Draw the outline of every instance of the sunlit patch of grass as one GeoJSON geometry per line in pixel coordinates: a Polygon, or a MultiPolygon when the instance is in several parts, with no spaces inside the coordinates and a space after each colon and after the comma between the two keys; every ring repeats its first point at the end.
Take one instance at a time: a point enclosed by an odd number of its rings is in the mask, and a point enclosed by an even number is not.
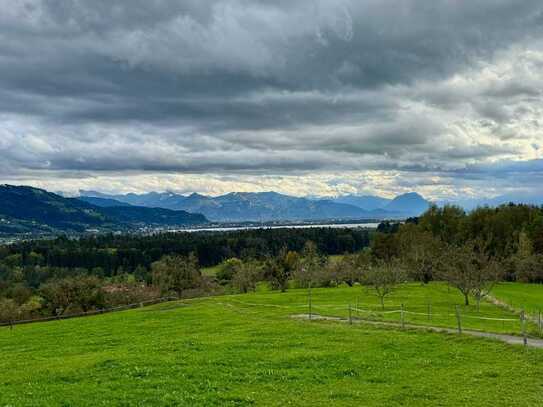
{"type": "MultiPolygon", "coordinates": [[[[543,351],[508,345],[488,340],[461,336],[315,321],[297,320],[290,317],[294,312],[303,313],[307,304],[307,290],[290,290],[286,293],[271,292],[262,287],[260,292],[242,295],[203,298],[87,318],[58,321],[0,329],[0,405],[23,406],[59,405],[82,406],[117,405],[153,405],[222,406],[283,405],[446,406],[473,405],[483,406],[540,405],[543,400],[543,351]]],[[[458,303],[456,294],[445,286],[437,284],[428,286],[408,285],[398,290],[385,304],[389,310],[404,302],[408,308],[426,304],[428,297],[436,309],[446,309],[450,301],[458,303]]],[[[345,315],[347,305],[358,300],[361,306],[378,308],[378,301],[371,293],[358,286],[313,290],[313,303],[333,313],[345,315]]],[[[481,312],[500,314],[506,311],[485,303],[481,312]]]]}

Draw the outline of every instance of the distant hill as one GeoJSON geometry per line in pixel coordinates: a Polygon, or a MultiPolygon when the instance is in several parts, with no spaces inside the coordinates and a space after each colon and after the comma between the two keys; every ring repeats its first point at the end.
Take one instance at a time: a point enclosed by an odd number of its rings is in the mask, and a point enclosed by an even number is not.
{"type": "Polygon", "coordinates": [[[413,192],[400,195],[395,198],[384,207],[385,210],[393,212],[398,212],[408,214],[413,216],[417,216],[425,212],[430,206],[430,202],[425,199],[417,193],[413,192]]]}
{"type": "Polygon", "coordinates": [[[419,216],[429,208],[430,202],[417,193],[412,192],[397,196],[393,199],[389,199],[376,196],[367,195],[361,196],[351,195],[341,196],[334,199],[334,201],[353,205],[366,210],[380,210],[391,214],[407,216],[419,216]]]}
{"type": "Polygon", "coordinates": [[[185,211],[174,211],[163,209],[134,207],[128,206],[116,206],[100,207],[75,198],[67,198],[36,188],[22,186],[0,185],[0,233],[6,234],[15,233],[29,233],[66,231],[81,232],[88,229],[130,229],[143,226],[177,226],[199,224],[207,222],[203,215],[189,213],[185,211]]]}
{"type": "Polygon", "coordinates": [[[345,195],[334,199],[334,203],[335,202],[353,205],[366,210],[370,210],[383,209],[387,204],[391,202],[391,199],[389,199],[377,196],[367,195],[360,196],[354,195],[345,195]]]}
{"type": "Polygon", "coordinates": [[[114,201],[135,206],[148,207],[154,207],[175,210],[182,210],[184,209],[180,203],[187,198],[185,196],[169,192],[160,193],[158,192],[153,192],[142,194],[131,193],[123,195],[109,195],[94,191],[80,190],[80,199],[84,200],[91,199],[95,199],[99,198],[104,201],[114,201]]]}
{"type": "MultiPolygon", "coordinates": [[[[81,191],[82,198],[91,197],[114,200],[134,205],[140,205],[150,207],[158,207],[204,214],[210,220],[223,222],[266,221],[286,221],[356,219],[378,219],[403,217],[405,213],[392,212],[373,204],[369,209],[331,199],[312,199],[295,197],[272,192],[250,193],[235,192],[220,196],[212,197],[194,193],[187,196],[177,194],[170,192],[159,193],[155,192],[144,194],[108,195],[91,191],[81,191]]],[[[375,197],[374,201],[385,203],[391,202],[383,198],[375,197]]]]}
{"type": "Polygon", "coordinates": [[[85,197],[79,197],[78,199],[92,205],[104,208],[113,207],[123,207],[132,206],[131,204],[112,199],[105,198],[93,197],[83,196],[85,197]]]}

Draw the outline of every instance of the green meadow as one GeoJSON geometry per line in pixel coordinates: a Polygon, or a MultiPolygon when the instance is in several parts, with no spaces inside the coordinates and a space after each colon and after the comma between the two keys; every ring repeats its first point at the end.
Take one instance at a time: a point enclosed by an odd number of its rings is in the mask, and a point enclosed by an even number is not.
{"type": "MultiPolygon", "coordinates": [[[[306,321],[292,316],[308,312],[308,290],[292,289],[284,293],[272,292],[261,286],[256,293],[194,299],[92,317],[0,328],[0,406],[147,406],[151,405],[222,406],[283,405],[446,406],[472,405],[485,406],[537,406],[543,404],[543,350],[521,347],[467,336],[327,321],[306,321]]],[[[408,323],[455,327],[455,317],[448,314],[463,298],[440,282],[427,285],[405,284],[386,300],[385,311],[393,311],[400,305],[419,314],[405,314],[408,323]],[[432,318],[423,313],[430,303],[432,318]]],[[[365,318],[398,321],[399,313],[383,314],[372,292],[357,286],[312,289],[313,312],[331,316],[348,316],[348,305],[371,311],[365,318]]],[[[485,302],[478,312],[474,306],[462,307],[466,328],[500,332],[516,332],[519,321],[503,323],[497,319],[516,319],[517,315],[485,302]],[[489,319],[467,318],[478,315],[489,319]]],[[[516,285],[501,285],[496,292],[510,291],[515,291],[516,285]]]]}
{"type": "Polygon", "coordinates": [[[516,310],[523,309],[527,312],[533,315],[537,315],[539,311],[543,311],[543,284],[512,283],[500,283],[493,289],[492,294],[493,296],[516,310]]]}

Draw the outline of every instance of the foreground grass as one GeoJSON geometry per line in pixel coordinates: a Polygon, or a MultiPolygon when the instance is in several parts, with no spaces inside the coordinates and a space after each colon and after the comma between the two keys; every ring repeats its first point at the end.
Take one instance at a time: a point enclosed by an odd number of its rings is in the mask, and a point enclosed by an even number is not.
{"type": "MultiPolygon", "coordinates": [[[[106,405],[354,405],[419,405],[538,406],[543,402],[543,351],[512,346],[492,341],[454,335],[381,329],[337,323],[300,321],[290,318],[293,309],[299,309],[305,297],[305,290],[292,290],[287,293],[261,293],[200,299],[93,317],[22,326],[0,329],[0,405],[26,406],[57,405],[89,406],[106,405]]],[[[314,290],[314,300],[330,308],[358,295],[360,288],[314,290]]]]}

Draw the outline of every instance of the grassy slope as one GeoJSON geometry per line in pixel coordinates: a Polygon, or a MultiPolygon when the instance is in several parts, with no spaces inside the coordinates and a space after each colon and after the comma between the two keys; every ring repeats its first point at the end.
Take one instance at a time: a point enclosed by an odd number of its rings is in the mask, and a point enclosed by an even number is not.
{"type": "MultiPolygon", "coordinates": [[[[521,329],[518,315],[485,302],[481,303],[479,313],[472,298],[472,305],[467,307],[463,306],[463,299],[456,289],[449,289],[444,283],[433,283],[426,285],[413,283],[404,285],[385,299],[385,313],[381,313],[379,302],[372,290],[359,287],[313,290],[313,304],[314,312],[326,315],[347,317],[349,304],[360,309],[374,311],[370,313],[364,312],[353,312],[353,316],[358,316],[371,319],[393,321],[399,322],[401,314],[386,312],[400,309],[402,303],[406,307],[405,322],[417,324],[450,327],[456,327],[455,305],[460,304],[459,308],[462,316],[462,326],[466,328],[493,332],[519,334],[521,329]],[[429,303],[431,307],[431,319],[427,318],[429,303]],[[491,318],[512,320],[508,321],[495,320],[491,318]],[[477,317],[490,318],[482,320],[477,317]]],[[[286,314],[307,312],[307,292],[303,290],[292,290],[288,296],[261,295],[258,301],[288,307],[282,311],[286,314]]],[[[528,328],[531,334],[536,335],[537,331],[535,324],[529,324],[528,328]]]]}
{"type": "Polygon", "coordinates": [[[220,269],[220,265],[217,265],[215,266],[203,268],[201,270],[202,274],[207,276],[214,277],[220,269]]]}
{"type": "MultiPolygon", "coordinates": [[[[304,302],[305,291],[293,290],[286,294],[263,293],[192,300],[185,306],[173,303],[114,314],[16,327],[13,331],[0,328],[0,405],[69,405],[86,406],[109,405],[339,405],[489,405],[540,405],[543,401],[543,351],[516,347],[486,340],[443,334],[389,330],[327,322],[312,322],[293,320],[288,316],[304,302]]],[[[357,289],[315,290],[314,302],[332,306],[346,301],[361,292],[357,289]]]]}
{"type": "Polygon", "coordinates": [[[528,313],[537,314],[539,310],[543,310],[543,285],[539,284],[513,283],[501,283],[492,290],[492,295],[511,306],[517,309],[521,309],[524,308],[528,313]]]}

